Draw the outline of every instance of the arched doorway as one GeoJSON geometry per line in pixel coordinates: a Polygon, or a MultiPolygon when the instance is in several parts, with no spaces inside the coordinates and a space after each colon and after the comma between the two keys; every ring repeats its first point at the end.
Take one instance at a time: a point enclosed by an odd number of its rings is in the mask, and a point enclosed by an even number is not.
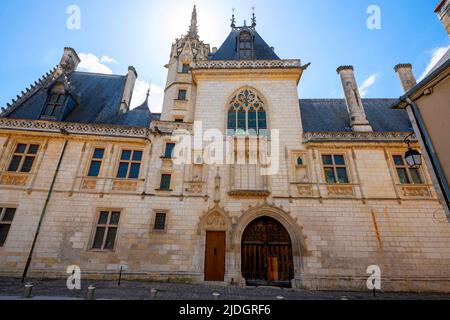
{"type": "Polygon", "coordinates": [[[291,281],[294,277],[294,271],[291,239],[288,232],[281,223],[270,217],[265,216],[256,219],[248,225],[243,234],[241,245],[241,254],[242,276],[245,278],[247,285],[270,285],[291,287],[291,281]]]}

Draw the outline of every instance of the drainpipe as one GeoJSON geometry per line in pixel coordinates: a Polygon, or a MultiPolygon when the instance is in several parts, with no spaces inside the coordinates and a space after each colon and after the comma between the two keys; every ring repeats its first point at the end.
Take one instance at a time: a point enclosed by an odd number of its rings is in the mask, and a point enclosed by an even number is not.
{"type": "Polygon", "coordinates": [[[415,102],[408,97],[403,100],[410,104],[413,115],[416,120],[419,132],[424,142],[425,148],[430,158],[432,167],[433,167],[438,182],[443,194],[447,209],[450,210],[450,202],[449,198],[450,192],[448,183],[441,166],[432,143],[425,126],[425,123],[421,115],[420,111],[415,102]]]}
{"type": "MultiPolygon", "coordinates": [[[[40,218],[35,235],[34,236],[33,242],[30,250],[22,277],[22,283],[24,283],[27,276],[28,271],[31,264],[32,258],[37,241],[40,231],[47,209],[51,196],[53,192],[56,179],[60,169],[63,157],[65,153],[68,142],[68,140],[66,139],[62,150],[56,170],[54,174],[52,182],[41,214],[40,218]]],[[[68,132],[64,130],[61,130],[61,133],[66,136],[68,136],[68,132]]]]}

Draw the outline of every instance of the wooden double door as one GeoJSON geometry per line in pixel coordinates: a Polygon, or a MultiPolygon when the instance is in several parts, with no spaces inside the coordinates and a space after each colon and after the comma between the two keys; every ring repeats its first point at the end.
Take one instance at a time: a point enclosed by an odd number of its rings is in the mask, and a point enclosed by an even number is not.
{"type": "Polygon", "coordinates": [[[206,235],[205,262],[205,281],[224,281],[225,273],[225,264],[226,242],[226,232],[207,232],[206,235]]]}
{"type": "Polygon", "coordinates": [[[287,231],[279,222],[272,218],[268,217],[262,217],[253,221],[246,229],[243,235],[241,252],[242,274],[248,285],[270,285],[291,287],[291,281],[294,277],[294,273],[292,249],[291,239],[287,231]]]}

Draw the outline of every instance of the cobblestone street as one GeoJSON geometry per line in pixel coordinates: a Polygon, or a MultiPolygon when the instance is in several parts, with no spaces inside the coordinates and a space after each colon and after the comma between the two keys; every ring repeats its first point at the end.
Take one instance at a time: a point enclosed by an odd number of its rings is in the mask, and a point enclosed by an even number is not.
{"type": "MultiPolygon", "coordinates": [[[[375,298],[371,292],[325,292],[285,289],[269,287],[251,287],[243,288],[232,286],[222,286],[166,283],[134,282],[122,282],[119,287],[117,282],[107,281],[83,281],[81,290],[67,290],[66,280],[51,280],[41,281],[35,280],[33,291],[33,299],[40,300],[57,300],[84,299],[89,285],[96,285],[95,297],[99,300],[150,300],[150,289],[158,289],[157,300],[213,300],[213,293],[220,293],[220,300],[276,300],[282,298],[288,300],[370,300],[374,299],[381,300],[431,300],[438,299],[450,300],[450,294],[436,294],[378,293],[375,298]]],[[[10,300],[21,299],[24,287],[19,279],[0,278],[0,300],[10,300]]]]}

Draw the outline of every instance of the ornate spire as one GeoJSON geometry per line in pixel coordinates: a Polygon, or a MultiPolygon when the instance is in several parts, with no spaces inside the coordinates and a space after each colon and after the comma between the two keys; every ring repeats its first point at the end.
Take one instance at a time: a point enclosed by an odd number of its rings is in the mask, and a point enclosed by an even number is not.
{"type": "Polygon", "coordinates": [[[145,110],[150,109],[149,106],[150,105],[149,101],[149,97],[151,93],[151,84],[150,82],[149,87],[146,96],[145,100],[141,105],[136,108],[138,110],[145,110]]]}
{"type": "Polygon", "coordinates": [[[190,25],[188,33],[188,37],[195,39],[198,39],[199,37],[198,33],[197,16],[196,5],[194,5],[193,12],[192,11],[191,25],[190,25]]]}
{"type": "Polygon", "coordinates": [[[252,27],[255,28],[256,26],[256,19],[255,12],[255,8],[253,5],[252,10],[253,10],[252,19],[252,27]]]}
{"type": "Polygon", "coordinates": [[[233,8],[232,11],[233,12],[232,15],[231,24],[231,28],[235,28],[236,26],[235,12],[235,8],[233,8]]]}

